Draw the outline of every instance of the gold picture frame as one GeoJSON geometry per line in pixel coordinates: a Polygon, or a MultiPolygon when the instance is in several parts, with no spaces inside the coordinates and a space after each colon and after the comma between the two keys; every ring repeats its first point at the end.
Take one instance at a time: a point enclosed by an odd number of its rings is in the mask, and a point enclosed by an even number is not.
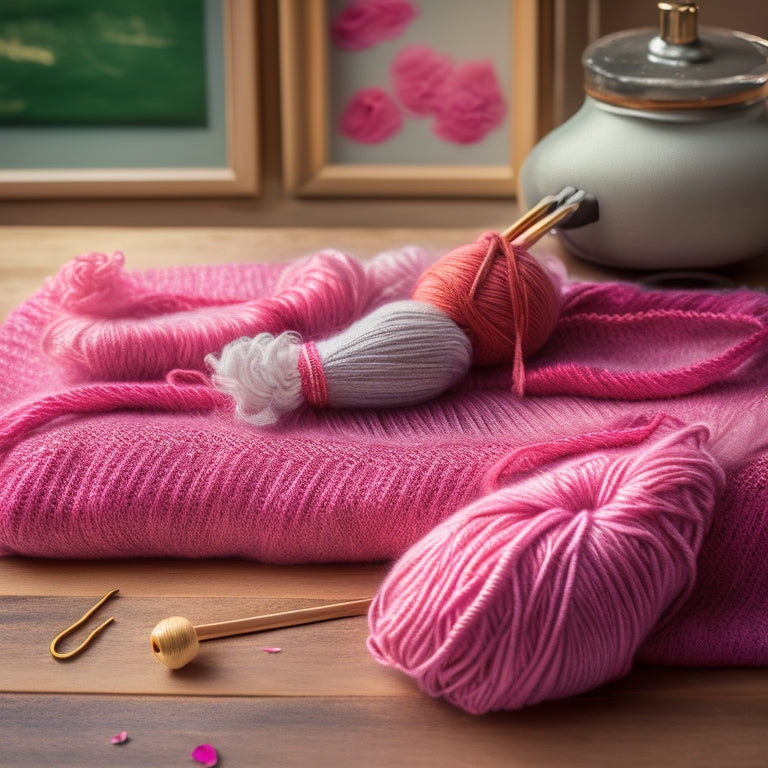
{"type": "MultiPolygon", "coordinates": [[[[161,161],[145,166],[140,163],[126,167],[110,167],[107,161],[97,161],[95,165],[70,167],[67,158],[67,139],[79,139],[76,131],[65,132],[52,128],[37,133],[26,131],[20,151],[34,157],[37,140],[45,143],[48,154],[52,145],[60,146],[59,156],[50,167],[4,167],[0,156],[0,198],[189,197],[225,196],[249,196],[257,194],[259,189],[258,148],[256,27],[257,0],[206,0],[206,67],[210,67],[211,50],[218,51],[220,80],[210,84],[217,106],[209,109],[217,126],[217,139],[221,159],[209,164],[164,167],[161,161]],[[222,33],[211,40],[211,25],[222,33]],[[216,24],[209,24],[211,13],[215,18],[216,24]]],[[[93,136],[105,146],[137,141],[136,153],[139,157],[152,140],[152,131],[124,128],[116,135],[111,127],[90,129],[84,136],[93,136]]],[[[184,139],[182,131],[169,127],[163,129],[165,140],[184,139]]]]}
{"type": "MultiPolygon", "coordinates": [[[[514,119],[508,119],[506,157],[497,163],[380,163],[340,162],[329,152],[331,127],[329,108],[332,86],[329,80],[329,0],[280,0],[279,6],[283,157],[283,179],[286,193],[301,197],[356,196],[428,197],[513,197],[517,190],[517,173],[524,158],[539,136],[540,40],[542,17],[539,0],[500,0],[511,22],[509,29],[510,60],[511,64],[509,103],[514,105],[514,119]]],[[[443,0],[421,0],[421,4],[439,3],[443,0]]],[[[487,24],[495,23],[490,13],[487,24]]]]}

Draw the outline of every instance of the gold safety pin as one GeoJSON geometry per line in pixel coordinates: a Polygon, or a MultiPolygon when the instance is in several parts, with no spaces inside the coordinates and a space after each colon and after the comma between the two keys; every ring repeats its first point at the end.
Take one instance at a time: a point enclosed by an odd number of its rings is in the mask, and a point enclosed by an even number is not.
{"type": "Polygon", "coordinates": [[[87,638],[77,647],[71,651],[63,653],[58,651],[56,647],[61,640],[73,632],[86,622],[106,601],[119,591],[117,587],[108,592],[91,608],[79,619],[73,624],[64,630],[54,638],[50,645],[50,652],[52,656],[58,659],[67,659],[71,658],[85,650],[97,634],[106,628],[114,620],[114,616],[109,618],[89,634],[87,638]]]}

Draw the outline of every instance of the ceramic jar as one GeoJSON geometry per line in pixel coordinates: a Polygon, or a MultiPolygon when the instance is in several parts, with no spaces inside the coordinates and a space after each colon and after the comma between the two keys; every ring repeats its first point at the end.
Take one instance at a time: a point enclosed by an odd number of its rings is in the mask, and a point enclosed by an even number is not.
{"type": "Polygon", "coordinates": [[[748,34],[713,28],[698,28],[698,8],[690,3],[658,3],[660,28],[633,30],[607,35],[587,48],[583,56],[586,95],[583,106],[574,116],[543,139],[528,156],[520,173],[520,192],[527,205],[570,184],[597,197],[600,220],[580,228],[559,231],[567,248],[585,259],[608,265],[638,269],[698,269],[722,266],[768,252],[768,42],[748,34]]]}

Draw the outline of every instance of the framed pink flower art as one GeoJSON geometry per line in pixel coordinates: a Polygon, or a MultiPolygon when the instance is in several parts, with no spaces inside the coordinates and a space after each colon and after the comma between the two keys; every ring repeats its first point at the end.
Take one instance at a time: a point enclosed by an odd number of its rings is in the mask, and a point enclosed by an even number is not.
{"type": "Polygon", "coordinates": [[[476,0],[471,3],[442,0],[280,0],[282,113],[284,182],[287,190],[296,196],[514,196],[517,184],[516,171],[541,132],[540,95],[544,85],[540,68],[547,24],[540,0],[476,0]]]}

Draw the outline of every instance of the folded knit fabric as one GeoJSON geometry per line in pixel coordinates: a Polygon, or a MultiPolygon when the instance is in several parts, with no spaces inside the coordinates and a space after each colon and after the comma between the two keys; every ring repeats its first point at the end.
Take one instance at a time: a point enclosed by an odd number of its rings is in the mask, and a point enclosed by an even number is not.
{"type": "Polygon", "coordinates": [[[259,429],[237,421],[230,399],[212,388],[204,359],[238,336],[294,329],[308,339],[324,337],[386,302],[406,297],[431,257],[416,247],[382,254],[366,264],[331,250],[291,264],[249,264],[126,272],[120,255],[89,254],[70,264],[10,316],[0,330],[0,452],[0,553],[59,558],[109,558],[147,556],[211,557],[235,556],[276,563],[392,560],[444,520],[546,459],[536,445],[583,446],[581,436],[666,418],[708,430],[708,449],[729,478],[700,553],[700,573],[691,597],[675,619],[658,628],[640,654],[651,662],[768,664],[768,570],[767,559],[768,410],[766,406],[768,297],[755,291],[649,291],[630,284],[565,284],[561,317],[550,341],[528,364],[524,398],[509,392],[509,366],[473,370],[459,387],[428,403],[402,409],[296,410],[276,426],[259,429]]]}

